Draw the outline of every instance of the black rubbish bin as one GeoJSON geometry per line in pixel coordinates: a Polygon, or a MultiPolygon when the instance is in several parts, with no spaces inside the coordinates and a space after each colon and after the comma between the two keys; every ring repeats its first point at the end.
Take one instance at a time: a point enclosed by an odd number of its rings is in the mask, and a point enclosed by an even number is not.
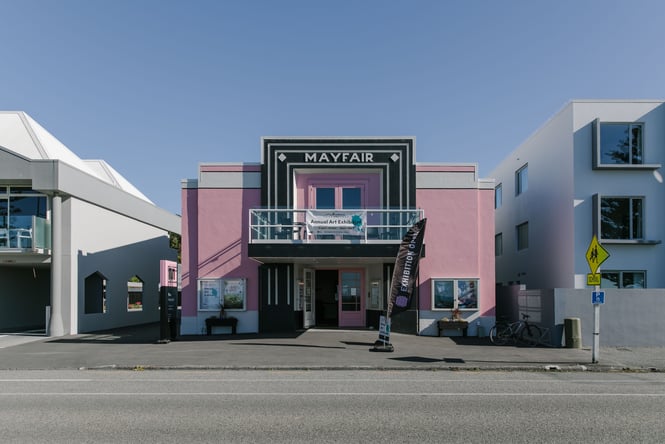
{"type": "Polygon", "coordinates": [[[566,348],[582,348],[581,326],[580,318],[565,318],[564,321],[565,345],[566,348]]]}

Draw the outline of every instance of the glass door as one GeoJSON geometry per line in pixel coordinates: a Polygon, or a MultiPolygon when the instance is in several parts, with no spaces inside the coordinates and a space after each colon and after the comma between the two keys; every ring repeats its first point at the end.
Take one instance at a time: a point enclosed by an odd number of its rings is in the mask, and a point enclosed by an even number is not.
{"type": "Polygon", "coordinates": [[[313,301],[315,284],[314,286],[314,270],[310,269],[304,269],[303,272],[304,289],[303,308],[303,328],[309,328],[314,326],[315,320],[314,306],[313,301]]]}
{"type": "Polygon", "coordinates": [[[339,295],[339,303],[338,308],[339,312],[339,327],[365,327],[365,301],[363,285],[364,278],[364,274],[363,270],[354,270],[344,269],[339,271],[339,280],[340,284],[338,289],[339,295]]]}

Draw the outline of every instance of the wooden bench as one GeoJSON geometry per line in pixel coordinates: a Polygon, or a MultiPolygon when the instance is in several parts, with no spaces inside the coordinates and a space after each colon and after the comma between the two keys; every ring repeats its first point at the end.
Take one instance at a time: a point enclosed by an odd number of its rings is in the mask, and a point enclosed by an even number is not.
{"type": "Polygon", "coordinates": [[[230,326],[232,329],[232,334],[235,335],[237,327],[238,319],[234,317],[229,317],[225,318],[209,318],[205,320],[206,323],[207,335],[212,335],[212,328],[215,326],[230,326]]]}
{"type": "Polygon", "coordinates": [[[468,322],[463,320],[450,321],[438,320],[438,336],[441,336],[441,332],[447,330],[455,330],[462,331],[462,335],[465,337],[467,336],[468,322]]]}

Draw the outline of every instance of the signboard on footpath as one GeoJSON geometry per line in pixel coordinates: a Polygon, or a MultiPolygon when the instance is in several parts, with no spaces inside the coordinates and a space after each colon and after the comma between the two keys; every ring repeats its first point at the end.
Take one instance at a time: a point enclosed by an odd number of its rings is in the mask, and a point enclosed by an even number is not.
{"type": "Polygon", "coordinates": [[[598,241],[596,235],[594,235],[585,256],[590,269],[591,273],[587,275],[587,285],[596,287],[592,294],[592,302],[594,310],[593,344],[592,349],[592,363],[598,363],[599,344],[600,308],[600,304],[604,304],[605,298],[605,293],[600,291],[601,279],[601,275],[599,272],[600,265],[609,258],[610,254],[598,241]]]}
{"type": "Polygon", "coordinates": [[[587,286],[601,286],[601,276],[598,270],[600,266],[610,255],[602,246],[598,241],[596,235],[594,235],[585,256],[590,269],[591,273],[587,275],[587,286]]]}

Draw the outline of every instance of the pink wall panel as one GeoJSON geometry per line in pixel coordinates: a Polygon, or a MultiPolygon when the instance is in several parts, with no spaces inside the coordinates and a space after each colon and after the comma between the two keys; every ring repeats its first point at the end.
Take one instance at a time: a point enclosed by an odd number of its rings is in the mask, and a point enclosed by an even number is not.
{"type": "Polygon", "coordinates": [[[426,250],[426,258],[421,262],[420,309],[431,310],[431,278],[480,278],[479,310],[482,316],[494,310],[494,264],[493,194],[491,190],[463,189],[444,190],[438,189],[418,189],[416,195],[418,206],[423,208],[428,221],[425,238],[426,250]]]}
{"type": "Polygon", "coordinates": [[[198,245],[198,278],[242,277],[247,279],[247,310],[258,310],[258,262],[248,258],[247,250],[249,241],[249,208],[260,208],[260,191],[256,189],[199,189],[199,217],[198,234],[201,241],[198,245]]]}

